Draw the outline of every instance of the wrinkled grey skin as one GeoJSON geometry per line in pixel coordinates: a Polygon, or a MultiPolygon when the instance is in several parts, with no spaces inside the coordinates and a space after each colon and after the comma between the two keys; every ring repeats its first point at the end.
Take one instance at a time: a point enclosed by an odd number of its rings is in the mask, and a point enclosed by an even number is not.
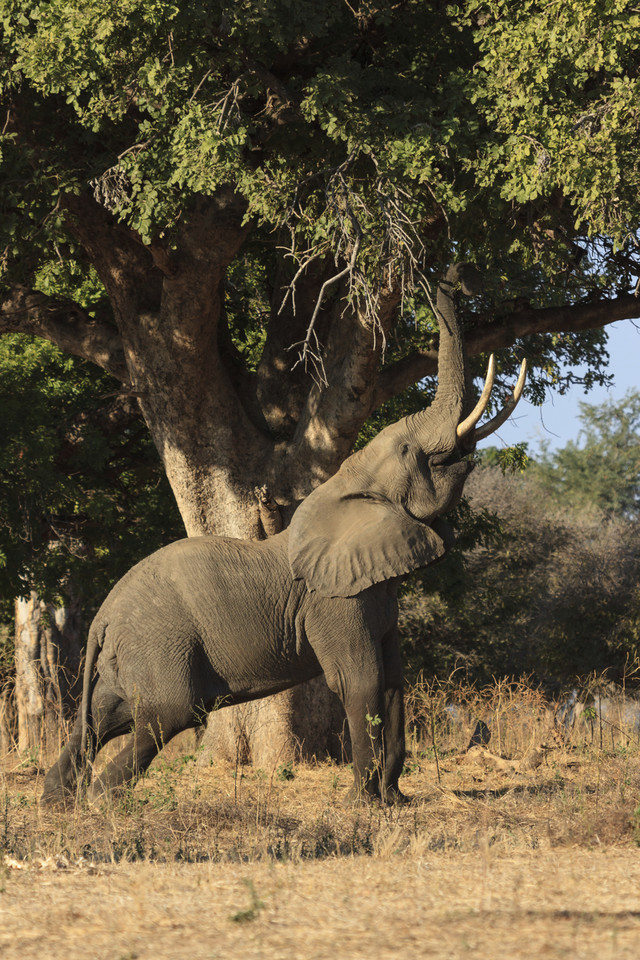
{"type": "Polygon", "coordinates": [[[205,537],[183,540],[163,548],[134,567],[110,592],[89,630],[82,712],[60,757],[46,777],[42,800],[56,801],[72,793],[99,748],[115,736],[132,731],[130,742],[89,788],[93,796],[134,781],[146,769],[160,748],[181,730],[198,725],[211,709],[274,694],[322,673],[344,705],[351,736],[356,795],[366,794],[389,801],[400,798],[398,783],[404,760],[403,681],[397,630],[397,590],[404,574],[442,558],[453,538],[440,516],[457,503],[472,465],[461,458],[473,447],[473,437],[460,443],[455,434],[465,406],[465,360],[451,296],[464,268],[452,268],[438,290],[441,329],[438,394],[430,408],[386,428],[366,447],[348,458],[335,476],[314,491],[297,509],[288,530],[261,542],[205,537]]]}

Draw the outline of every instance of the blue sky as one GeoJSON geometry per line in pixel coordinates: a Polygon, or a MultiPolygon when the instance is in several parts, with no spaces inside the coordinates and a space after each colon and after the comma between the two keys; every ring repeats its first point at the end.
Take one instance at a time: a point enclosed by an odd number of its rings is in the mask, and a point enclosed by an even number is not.
{"type": "Polygon", "coordinates": [[[513,416],[494,436],[493,443],[507,445],[523,442],[529,443],[529,453],[535,453],[541,440],[546,439],[552,448],[563,447],[569,439],[575,440],[581,428],[578,418],[580,401],[597,404],[609,399],[619,400],[630,388],[640,389],[640,321],[620,321],[608,326],[609,337],[608,350],[610,356],[609,371],[614,377],[614,383],[610,389],[595,387],[586,394],[582,387],[574,387],[564,396],[555,396],[540,407],[534,407],[526,401],[526,391],[513,416]]]}

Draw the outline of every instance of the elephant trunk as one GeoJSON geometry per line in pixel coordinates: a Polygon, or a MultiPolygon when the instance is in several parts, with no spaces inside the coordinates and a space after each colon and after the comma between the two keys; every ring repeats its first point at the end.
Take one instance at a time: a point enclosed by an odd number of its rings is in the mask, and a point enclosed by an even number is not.
{"type": "Polygon", "coordinates": [[[438,383],[436,395],[431,405],[411,418],[412,424],[419,436],[425,434],[425,447],[433,445],[434,425],[438,424],[438,429],[444,429],[443,440],[444,447],[449,447],[452,432],[455,439],[455,429],[461,421],[469,388],[467,381],[467,367],[461,329],[456,316],[454,298],[458,285],[465,294],[470,294],[477,283],[477,272],[470,264],[457,264],[450,267],[438,286],[436,306],[440,330],[438,360],[438,383]]]}
{"type": "Polygon", "coordinates": [[[438,286],[436,305],[440,330],[438,360],[438,384],[434,406],[445,405],[451,409],[453,417],[457,414],[456,425],[459,422],[468,388],[466,361],[461,329],[456,316],[454,298],[456,288],[459,284],[466,295],[471,294],[477,282],[477,272],[470,264],[455,264],[450,267],[438,286]]]}
{"type": "Polygon", "coordinates": [[[447,423],[454,431],[458,441],[469,438],[469,442],[475,443],[493,433],[511,414],[522,394],[526,377],[526,363],[523,359],[519,378],[511,398],[500,413],[481,427],[477,427],[478,422],[487,408],[495,377],[495,361],[493,353],[489,359],[485,385],[479,400],[471,411],[472,382],[467,365],[461,329],[455,311],[454,295],[458,286],[467,297],[477,292],[479,287],[479,273],[473,265],[467,263],[453,264],[438,285],[436,308],[440,329],[438,360],[438,387],[432,405],[412,418],[413,425],[419,432],[424,431],[432,444],[434,417],[442,424],[447,423]]]}

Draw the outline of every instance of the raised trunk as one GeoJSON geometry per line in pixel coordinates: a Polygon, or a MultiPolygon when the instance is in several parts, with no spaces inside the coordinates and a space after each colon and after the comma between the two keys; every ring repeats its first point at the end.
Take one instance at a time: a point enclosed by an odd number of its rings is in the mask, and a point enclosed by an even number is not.
{"type": "Polygon", "coordinates": [[[28,597],[17,599],[15,606],[15,705],[18,723],[18,750],[34,753],[58,751],[66,736],[65,726],[76,710],[81,684],[82,634],[79,603],[72,600],[68,606],[60,607],[44,603],[32,590],[28,597]]]}
{"type": "Polygon", "coordinates": [[[454,299],[457,285],[461,287],[464,293],[470,294],[477,279],[475,269],[466,264],[457,264],[450,267],[445,276],[438,285],[437,300],[437,308],[440,331],[438,355],[438,384],[434,405],[444,402],[457,405],[459,414],[468,389],[466,360],[461,330],[456,318],[454,299]]]}

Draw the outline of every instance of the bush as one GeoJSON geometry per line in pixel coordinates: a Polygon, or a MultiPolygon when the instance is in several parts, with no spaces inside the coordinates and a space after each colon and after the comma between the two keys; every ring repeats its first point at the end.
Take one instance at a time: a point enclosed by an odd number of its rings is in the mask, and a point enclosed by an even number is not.
{"type": "Polygon", "coordinates": [[[504,476],[497,467],[478,468],[468,481],[467,492],[472,510],[491,514],[495,520],[489,537],[463,554],[460,550],[437,569],[425,571],[414,583],[401,602],[401,637],[411,678],[423,670],[447,676],[454,668],[462,668],[468,679],[484,682],[494,676],[527,674],[550,689],[570,682],[577,675],[606,670],[612,679],[623,676],[626,664],[637,657],[640,646],[640,522],[632,517],[607,514],[595,508],[559,507],[545,492],[535,477],[504,476]]]}

